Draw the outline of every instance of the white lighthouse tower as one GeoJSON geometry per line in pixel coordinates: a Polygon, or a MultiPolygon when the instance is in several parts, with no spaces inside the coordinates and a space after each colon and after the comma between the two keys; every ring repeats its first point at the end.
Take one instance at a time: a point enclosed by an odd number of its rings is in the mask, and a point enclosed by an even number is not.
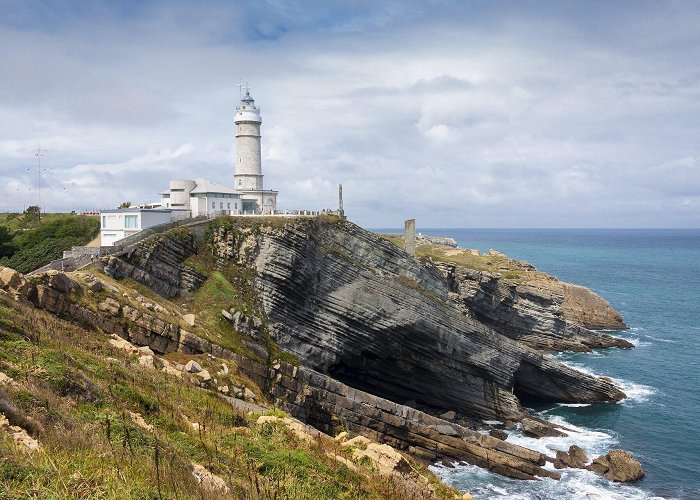
{"type": "Polygon", "coordinates": [[[235,121],[237,145],[234,172],[234,188],[241,193],[244,213],[268,213],[276,211],[276,203],[277,191],[263,189],[263,177],[261,165],[261,137],[260,130],[262,121],[259,108],[255,106],[254,101],[250,94],[250,89],[246,87],[245,95],[236,109],[236,116],[235,121]]]}

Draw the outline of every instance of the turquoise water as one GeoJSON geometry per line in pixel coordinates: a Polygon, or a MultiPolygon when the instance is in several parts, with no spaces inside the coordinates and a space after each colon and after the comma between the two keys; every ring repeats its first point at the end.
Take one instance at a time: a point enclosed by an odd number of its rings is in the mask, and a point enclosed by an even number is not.
{"type": "Polygon", "coordinates": [[[618,382],[630,397],[620,404],[577,406],[550,405],[533,408],[547,418],[575,425],[580,432],[571,439],[559,438],[535,440],[513,433],[508,440],[547,451],[566,448],[575,441],[594,456],[614,447],[630,450],[640,460],[647,474],[646,478],[633,485],[613,485],[586,471],[567,471],[560,482],[548,480],[527,483],[505,479],[473,467],[437,470],[454,486],[470,491],[478,498],[560,499],[565,498],[700,498],[700,433],[697,425],[700,413],[700,230],[545,230],[421,229],[421,233],[454,237],[461,247],[485,251],[492,248],[518,259],[525,260],[560,279],[584,285],[600,294],[622,313],[630,330],[613,333],[635,343],[634,350],[611,349],[590,354],[555,354],[557,359],[592,373],[609,376],[618,382]]]}

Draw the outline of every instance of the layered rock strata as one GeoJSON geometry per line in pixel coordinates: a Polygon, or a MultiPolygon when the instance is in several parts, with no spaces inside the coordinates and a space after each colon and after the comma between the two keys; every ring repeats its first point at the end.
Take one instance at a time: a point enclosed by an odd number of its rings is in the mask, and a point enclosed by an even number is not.
{"type": "Polygon", "coordinates": [[[338,430],[338,423],[342,421],[342,428],[408,452],[427,462],[445,459],[475,464],[506,476],[522,479],[541,477],[559,478],[559,474],[542,468],[545,462],[544,455],[476,432],[447,421],[353,388],[316,371],[277,360],[268,366],[249,359],[182,329],[178,323],[164,320],[129,305],[125,299],[114,293],[100,301],[96,311],[81,304],[80,296],[88,290],[63,273],[53,271],[38,277],[38,282],[28,282],[18,273],[11,276],[5,288],[32,298],[37,306],[85,325],[118,335],[136,346],[149,346],[143,352],[162,354],[177,351],[187,354],[207,354],[225,360],[269,394],[274,403],[296,417],[331,435],[338,430]]]}
{"type": "Polygon", "coordinates": [[[437,263],[435,265],[448,280],[454,303],[466,314],[474,317],[505,335],[539,350],[550,351],[570,350],[575,351],[589,351],[593,348],[619,347],[630,348],[632,344],[622,339],[588,329],[599,328],[621,329],[626,327],[620,315],[602,298],[586,288],[559,281],[550,277],[531,279],[524,278],[519,281],[506,279],[499,273],[469,269],[455,264],[437,263]]]}
{"type": "Polygon", "coordinates": [[[326,223],[310,220],[278,227],[221,226],[214,233],[214,251],[217,257],[256,269],[255,284],[274,338],[281,347],[297,355],[304,365],[358,389],[395,401],[414,400],[421,404],[484,417],[519,419],[523,414],[516,395],[521,394],[557,402],[595,402],[620,400],[625,395],[609,381],[581,373],[552,360],[501,334],[474,318],[463,315],[450,299],[451,282],[432,265],[410,257],[385,240],[348,222],[326,223]]]}

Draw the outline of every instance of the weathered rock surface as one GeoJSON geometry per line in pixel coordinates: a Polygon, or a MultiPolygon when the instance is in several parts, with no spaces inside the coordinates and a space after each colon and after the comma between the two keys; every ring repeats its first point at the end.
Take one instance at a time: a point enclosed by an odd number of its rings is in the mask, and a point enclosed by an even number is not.
{"type": "Polygon", "coordinates": [[[568,452],[562,451],[556,451],[556,460],[553,465],[557,468],[571,467],[572,468],[585,468],[586,464],[589,460],[588,456],[583,449],[575,445],[571,445],[568,452]]]}
{"type": "MultiPolygon", "coordinates": [[[[525,416],[517,398],[520,394],[561,402],[617,401],[625,396],[611,381],[584,374],[556,362],[483,324],[480,320],[464,315],[451,299],[454,293],[450,280],[429,263],[421,263],[375,235],[349,223],[330,224],[308,219],[279,227],[259,226],[253,230],[232,226],[219,228],[214,236],[215,257],[255,269],[255,284],[266,320],[238,317],[239,326],[250,323],[251,329],[266,329],[281,347],[296,354],[305,366],[296,367],[280,361],[265,365],[236,354],[180,327],[179,316],[169,319],[153,305],[135,304],[127,294],[114,294],[102,300],[94,311],[79,300],[81,289],[69,276],[41,275],[27,292],[37,306],[129,340],[135,346],[148,346],[156,354],[178,351],[187,354],[206,354],[226,360],[271,395],[276,405],[320,430],[333,434],[339,420],[351,431],[372,437],[427,461],[446,459],[471,463],[511,477],[526,479],[559,476],[543,467],[545,456],[391,401],[413,401],[439,410],[519,421],[525,416]]],[[[108,268],[113,276],[128,276],[171,298],[183,289],[181,260],[194,251],[196,243],[180,243],[180,250],[168,249],[161,236],[143,242],[131,254],[110,258],[108,268]]],[[[251,401],[256,397],[248,388],[233,388],[232,392],[251,401]]]]}
{"type": "Polygon", "coordinates": [[[617,449],[612,449],[607,454],[595,458],[587,468],[595,473],[604,477],[609,480],[619,482],[631,482],[643,478],[645,474],[641,467],[640,463],[632,457],[632,454],[626,451],[617,449]]]}
{"type": "Polygon", "coordinates": [[[439,263],[435,265],[448,280],[453,293],[452,300],[456,302],[465,314],[471,315],[511,338],[521,341],[534,348],[547,351],[558,350],[588,351],[592,348],[611,347],[631,348],[633,344],[618,338],[592,331],[588,328],[626,329],[621,316],[603,298],[586,288],[533,273],[534,278],[517,281],[504,278],[501,273],[473,270],[453,264],[439,263]]]}
{"type": "Polygon", "coordinates": [[[474,318],[464,316],[449,300],[450,281],[433,266],[410,257],[385,240],[350,223],[325,224],[311,220],[278,227],[259,227],[255,233],[248,228],[221,227],[215,232],[214,246],[217,257],[253,267],[256,271],[256,286],[277,343],[299,357],[303,364],[362,390],[397,401],[413,400],[431,407],[457,410],[461,413],[519,420],[522,411],[514,392],[560,402],[617,401],[625,395],[607,381],[578,372],[543,356],[500,334],[474,318]]]}
{"type": "Polygon", "coordinates": [[[129,277],[153,290],[163,296],[171,298],[176,296],[183,290],[192,291],[197,289],[203,283],[206,278],[195,270],[181,264],[184,259],[197,251],[197,244],[194,236],[183,228],[177,231],[165,233],[145,240],[134,247],[124,251],[120,254],[103,258],[105,272],[115,278],[129,277]]]}

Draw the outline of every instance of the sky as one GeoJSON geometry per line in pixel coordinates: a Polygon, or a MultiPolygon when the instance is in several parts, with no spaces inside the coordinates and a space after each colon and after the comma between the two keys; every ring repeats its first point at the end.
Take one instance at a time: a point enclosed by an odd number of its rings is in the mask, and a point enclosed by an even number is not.
{"type": "Polygon", "coordinates": [[[19,211],[40,201],[46,211],[94,210],[158,200],[169,180],[203,177],[228,185],[233,185],[234,119],[241,81],[247,82],[262,113],[262,156],[266,189],[278,189],[280,209],[320,209],[337,207],[337,185],[342,182],[348,218],[366,227],[400,227],[406,218],[416,218],[419,227],[700,227],[700,2],[646,1],[352,1],[76,1],[0,0],[0,211],[19,211]],[[36,145],[44,150],[39,169],[36,145]]]}

